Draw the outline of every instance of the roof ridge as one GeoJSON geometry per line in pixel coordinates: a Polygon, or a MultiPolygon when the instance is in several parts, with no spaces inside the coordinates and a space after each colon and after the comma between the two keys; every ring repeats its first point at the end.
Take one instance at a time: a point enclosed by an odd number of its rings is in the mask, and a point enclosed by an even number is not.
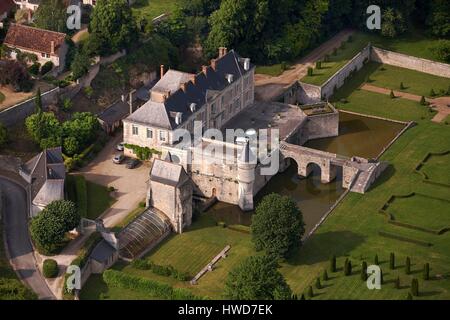
{"type": "Polygon", "coordinates": [[[31,26],[22,24],[15,23],[11,23],[11,26],[9,27],[16,26],[23,28],[27,28],[41,31],[50,33],[54,33],[60,35],[67,36],[67,34],[65,33],[55,31],[41,28],[31,26]]]}

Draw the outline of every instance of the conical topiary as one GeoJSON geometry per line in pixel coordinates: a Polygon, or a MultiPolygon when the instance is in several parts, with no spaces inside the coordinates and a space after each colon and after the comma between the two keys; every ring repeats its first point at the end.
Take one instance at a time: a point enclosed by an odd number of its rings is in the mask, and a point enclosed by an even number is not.
{"type": "Polygon", "coordinates": [[[336,272],[336,257],[334,254],[330,259],[330,271],[332,272],[336,272]]]}
{"type": "Polygon", "coordinates": [[[409,257],[406,258],[405,267],[405,272],[408,276],[411,272],[411,261],[409,257]]]}
{"type": "Polygon", "coordinates": [[[390,253],[390,269],[393,270],[395,269],[395,255],[394,253],[390,253]]]}
{"type": "Polygon", "coordinates": [[[375,265],[379,265],[379,261],[377,253],[374,258],[374,263],[375,265]]]}
{"type": "Polygon", "coordinates": [[[424,265],[423,274],[423,279],[425,280],[429,280],[430,276],[430,272],[429,263],[425,263],[424,265]]]}
{"type": "Polygon", "coordinates": [[[320,278],[317,278],[315,284],[315,286],[317,289],[321,289],[322,287],[320,280],[320,278]]]}
{"type": "Polygon", "coordinates": [[[414,296],[419,296],[419,286],[418,279],[414,278],[413,277],[411,284],[411,294],[414,296]]]}
{"type": "Polygon", "coordinates": [[[314,294],[312,286],[309,286],[308,290],[308,294],[307,292],[309,298],[315,297],[314,296],[314,294]]]}
{"type": "Polygon", "coordinates": [[[329,278],[328,275],[326,268],[323,272],[322,276],[322,280],[324,281],[328,281],[329,278]]]}
{"type": "Polygon", "coordinates": [[[400,289],[401,284],[400,279],[400,277],[397,277],[395,283],[395,287],[396,289],[400,289]]]}
{"type": "Polygon", "coordinates": [[[361,280],[366,281],[367,281],[368,276],[367,273],[367,263],[364,261],[363,260],[361,267],[361,280]]]}

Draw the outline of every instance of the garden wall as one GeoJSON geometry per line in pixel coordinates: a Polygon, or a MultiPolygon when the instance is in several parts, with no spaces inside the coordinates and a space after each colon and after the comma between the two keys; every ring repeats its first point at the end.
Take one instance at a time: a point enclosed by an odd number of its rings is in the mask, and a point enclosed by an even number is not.
{"type": "Polygon", "coordinates": [[[442,63],[398,53],[382,49],[376,47],[372,47],[371,58],[372,61],[418,71],[421,72],[443,77],[450,78],[450,65],[448,64],[442,63]]]}

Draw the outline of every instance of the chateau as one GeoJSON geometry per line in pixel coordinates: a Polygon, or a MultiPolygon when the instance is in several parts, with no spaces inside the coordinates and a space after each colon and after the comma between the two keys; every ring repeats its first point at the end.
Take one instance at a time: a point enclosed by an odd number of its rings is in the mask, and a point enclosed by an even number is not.
{"type": "Polygon", "coordinates": [[[275,102],[254,102],[254,67],[248,58],[242,58],[232,50],[228,52],[226,48],[220,48],[218,59],[211,59],[211,66],[204,66],[199,74],[190,74],[172,70],[165,71],[161,65],[161,78],[150,91],[150,100],[124,120],[124,131],[125,155],[135,157],[131,146],[147,147],[161,152],[161,156],[153,161],[147,195],[147,206],[155,215],[166,217],[173,230],[180,233],[191,224],[194,199],[212,199],[236,205],[245,211],[254,209],[253,198],[268,182],[273,176],[287,168],[293,160],[297,163],[300,176],[306,177],[311,173],[313,163],[321,168],[321,181],[326,184],[335,178],[338,170],[342,170],[343,187],[363,194],[384,168],[384,164],[355,157],[349,158],[301,146],[309,140],[339,135],[339,113],[329,102],[322,102],[301,106],[275,102]],[[176,129],[183,129],[190,137],[180,136],[176,129]],[[234,131],[231,138],[224,139],[230,129],[234,131]],[[216,129],[213,136],[209,136],[208,129],[216,129]]]}

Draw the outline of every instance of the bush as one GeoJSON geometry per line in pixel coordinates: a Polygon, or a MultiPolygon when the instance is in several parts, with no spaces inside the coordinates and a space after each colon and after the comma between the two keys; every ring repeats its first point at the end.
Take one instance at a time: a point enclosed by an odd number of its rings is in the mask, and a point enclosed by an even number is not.
{"type": "Polygon", "coordinates": [[[312,67],[308,67],[307,71],[307,75],[309,76],[313,76],[314,72],[312,67]]]}
{"type": "Polygon", "coordinates": [[[447,63],[450,63],[450,40],[439,40],[430,50],[436,59],[447,63]]]}
{"type": "Polygon", "coordinates": [[[405,267],[405,272],[408,276],[411,272],[411,262],[409,257],[406,258],[405,267]]]}
{"type": "Polygon", "coordinates": [[[45,259],[43,263],[43,273],[44,277],[49,278],[55,278],[58,274],[58,265],[56,261],[52,259],[45,259]]]}
{"type": "Polygon", "coordinates": [[[194,295],[189,291],[182,288],[174,288],[166,284],[132,275],[126,274],[126,273],[114,270],[106,270],[103,274],[103,279],[108,286],[124,289],[136,290],[146,294],[150,297],[169,300],[198,300],[204,298],[194,295]]]}
{"type": "Polygon", "coordinates": [[[49,61],[48,61],[41,67],[41,71],[40,71],[42,75],[44,75],[48,73],[48,72],[52,70],[54,65],[53,62],[49,61]]]}
{"type": "Polygon", "coordinates": [[[395,257],[394,253],[390,253],[390,269],[393,270],[395,269],[395,257]]]}
{"type": "Polygon", "coordinates": [[[321,61],[317,61],[315,67],[316,65],[316,69],[320,70],[322,67],[321,61]]]}
{"type": "Polygon", "coordinates": [[[427,102],[424,96],[422,96],[420,102],[420,103],[422,106],[426,106],[427,104],[427,102]]]}
{"type": "Polygon", "coordinates": [[[411,284],[411,294],[414,296],[419,296],[419,285],[418,280],[417,278],[413,278],[411,284]]]}
{"type": "Polygon", "coordinates": [[[435,91],[433,90],[435,89],[431,89],[430,91],[430,95],[431,97],[435,97],[436,95],[435,91]]]}
{"type": "Polygon", "coordinates": [[[424,265],[423,274],[423,279],[425,280],[429,280],[430,276],[430,270],[429,263],[425,263],[424,265]]]}
{"type": "Polygon", "coordinates": [[[94,92],[93,88],[90,86],[88,86],[84,88],[84,92],[87,97],[90,98],[91,98],[94,92]]]}
{"type": "Polygon", "coordinates": [[[40,63],[36,62],[31,66],[30,66],[28,70],[30,74],[33,74],[31,75],[37,76],[39,74],[40,68],[40,63]]]}

